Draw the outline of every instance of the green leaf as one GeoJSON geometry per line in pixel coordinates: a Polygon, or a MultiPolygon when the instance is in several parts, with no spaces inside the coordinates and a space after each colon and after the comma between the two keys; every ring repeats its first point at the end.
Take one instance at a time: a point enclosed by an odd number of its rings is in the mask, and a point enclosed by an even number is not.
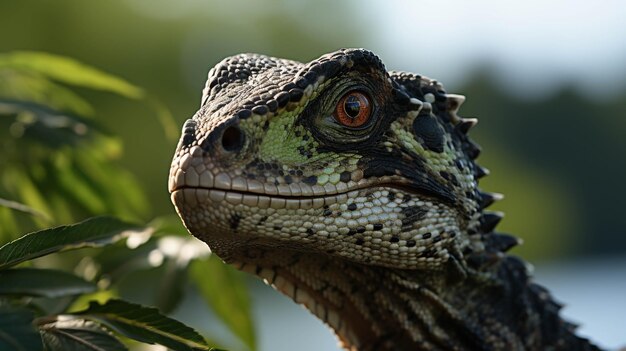
{"type": "Polygon", "coordinates": [[[40,335],[32,324],[34,316],[33,312],[23,307],[11,306],[0,306],[0,350],[7,351],[35,351],[42,350],[43,347],[40,335]]]}
{"type": "Polygon", "coordinates": [[[212,255],[208,260],[194,260],[189,267],[189,273],[190,277],[196,284],[201,294],[205,300],[230,329],[236,335],[252,350],[256,349],[255,333],[251,316],[250,299],[248,295],[243,274],[222,263],[216,256],[212,255]]]}
{"type": "Polygon", "coordinates": [[[41,52],[23,51],[17,51],[0,55],[0,67],[17,68],[39,73],[52,79],[64,83],[88,88],[112,92],[125,97],[135,99],[142,98],[144,94],[141,89],[120,78],[70,58],[41,52]]]}
{"type": "Polygon", "coordinates": [[[45,213],[36,209],[26,205],[18,202],[0,198],[0,206],[6,207],[14,210],[22,212],[32,214],[30,215],[37,216],[49,220],[49,216],[45,213]]]}
{"type": "Polygon", "coordinates": [[[172,115],[169,109],[162,103],[156,99],[149,97],[148,102],[155,112],[156,116],[160,123],[164,131],[167,140],[171,142],[176,142],[179,137],[179,129],[178,124],[172,115]]]}
{"type": "Polygon", "coordinates": [[[173,234],[187,238],[189,238],[189,233],[182,223],[179,216],[176,214],[172,214],[168,215],[163,215],[155,218],[148,223],[148,226],[154,229],[155,234],[173,234]]]}
{"type": "Polygon", "coordinates": [[[0,247],[0,270],[20,263],[58,251],[88,247],[97,247],[107,245],[116,241],[127,235],[124,231],[135,230],[138,226],[124,222],[115,217],[94,217],[75,224],[46,229],[28,234],[0,247]]]}
{"type": "Polygon", "coordinates": [[[97,289],[96,285],[72,274],[63,271],[48,269],[26,268],[17,268],[0,271],[0,294],[8,295],[21,295],[54,298],[69,295],[74,295],[92,292],[97,289]]]}
{"type": "Polygon", "coordinates": [[[116,337],[112,335],[98,324],[94,322],[78,319],[73,319],[69,320],[59,320],[53,323],[46,324],[40,327],[40,331],[47,351],[123,351],[127,350],[126,346],[121,343],[116,337]]]}
{"type": "Polygon", "coordinates": [[[91,302],[88,309],[72,314],[97,321],[106,325],[110,328],[130,338],[143,342],[152,344],[157,343],[177,351],[181,350],[186,351],[197,349],[208,350],[209,348],[204,338],[193,329],[178,321],[160,314],[156,308],[147,307],[120,300],[111,299],[102,305],[96,302],[91,302]]]}
{"type": "Polygon", "coordinates": [[[0,67],[0,81],[4,82],[0,86],[0,96],[5,103],[14,102],[34,103],[48,107],[56,110],[72,112],[82,116],[94,116],[94,110],[91,104],[75,93],[71,90],[59,84],[54,83],[45,77],[36,73],[25,71],[20,71],[0,67]]]}
{"type": "Polygon", "coordinates": [[[162,268],[163,273],[157,287],[155,303],[153,304],[165,313],[170,313],[175,309],[183,298],[185,291],[187,276],[186,272],[187,266],[186,264],[180,264],[172,259],[167,259],[162,268]]]}

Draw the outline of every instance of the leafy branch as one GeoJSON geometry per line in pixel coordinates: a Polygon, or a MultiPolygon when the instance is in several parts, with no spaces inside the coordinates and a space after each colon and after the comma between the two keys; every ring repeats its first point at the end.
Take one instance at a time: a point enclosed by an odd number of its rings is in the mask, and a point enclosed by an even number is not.
{"type": "Polygon", "coordinates": [[[117,161],[122,153],[122,141],[99,125],[97,109],[70,87],[76,87],[102,91],[143,102],[155,112],[168,138],[176,139],[177,130],[168,109],[142,89],[124,80],[70,58],[38,52],[0,53],[0,191],[0,246],[0,280],[0,350],[91,350],[126,350],[134,344],[129,339],[142,343],[156,343],[174,350],[209,350],[214,341],[208,341],[194,329],[165,315],[175,309],[188,291],[195,289],[217,316],[249,350],[256,350],[255,334],[250,315],[250,305],[243,277],[213,258],[204,244],[190,237],[178,219],[162,216],[145,225],[136,225],[151,214],[149,205],[139,183],[117,161]],[[157,270],[159,274],[152,282],[156,308],[126,301],[121,288],[126,277],[157,270]],[[86,217],[91,217],[75,224],[60,225],[86,217]],[[16,233],[31,231],[21,237],[16,233]]]}

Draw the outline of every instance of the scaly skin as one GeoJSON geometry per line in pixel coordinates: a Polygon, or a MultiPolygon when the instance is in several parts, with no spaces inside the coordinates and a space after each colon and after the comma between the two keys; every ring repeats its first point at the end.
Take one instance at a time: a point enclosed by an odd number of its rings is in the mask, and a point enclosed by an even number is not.
{"type": "Polygon", "coordinates": [[[543,288],[531,282],[524,261],[504,253],[519,242],[515,237],[493,232],[502,215],[484,210],[499,196],[479,191],[476,183],[487,171],[474,163],[480,148],[465,136],[476,120],[460,118],[456,113],[464,98],[446,93],[437,81],[409,73],[387,71],[378,57],[363,49],[346,49],[325,55],[307,64],[253,54],[244,54],[227,58],[210,71],[200,110],[186,124],[171,167],[169,187],[175,207],[191,233],[207,243],[213,252],[237,268],[255,274],[314,313],[332,328],[346,350],[598,350],[586,340],[575,335],[573,326],[558,317],[560,307],[543,288]],[[358,129],[341,125],[333,114],[340,98],[350,91],[360,91],[371,99],[371,119],[358,129]]]}

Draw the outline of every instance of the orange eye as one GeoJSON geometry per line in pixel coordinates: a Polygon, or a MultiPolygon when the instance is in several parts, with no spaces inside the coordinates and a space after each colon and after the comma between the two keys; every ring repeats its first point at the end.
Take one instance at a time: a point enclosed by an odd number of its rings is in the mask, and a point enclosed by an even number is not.
{"type": "Polygon", "coordinates": [[[341,124],[348,127],[359,127],[365,124],[370,119],[371,113],[371,106],[369,97],[362,93],[357,91],[353,91],[344,95],[339,101],[335,109],[334,115],[337,121],[341,124]]]}

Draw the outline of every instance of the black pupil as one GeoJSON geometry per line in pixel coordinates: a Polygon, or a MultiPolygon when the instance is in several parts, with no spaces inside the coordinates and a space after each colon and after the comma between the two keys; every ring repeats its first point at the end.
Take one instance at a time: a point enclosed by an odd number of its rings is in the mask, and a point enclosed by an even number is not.
{"type": "Polygon", "coordinates": [[[361,107],[361,102],[359,98],[353,95],[351,95],[345,100],[344,107],[345,112],[348,116],[352,118],[356,118],[359,114],[361,107]]]}

